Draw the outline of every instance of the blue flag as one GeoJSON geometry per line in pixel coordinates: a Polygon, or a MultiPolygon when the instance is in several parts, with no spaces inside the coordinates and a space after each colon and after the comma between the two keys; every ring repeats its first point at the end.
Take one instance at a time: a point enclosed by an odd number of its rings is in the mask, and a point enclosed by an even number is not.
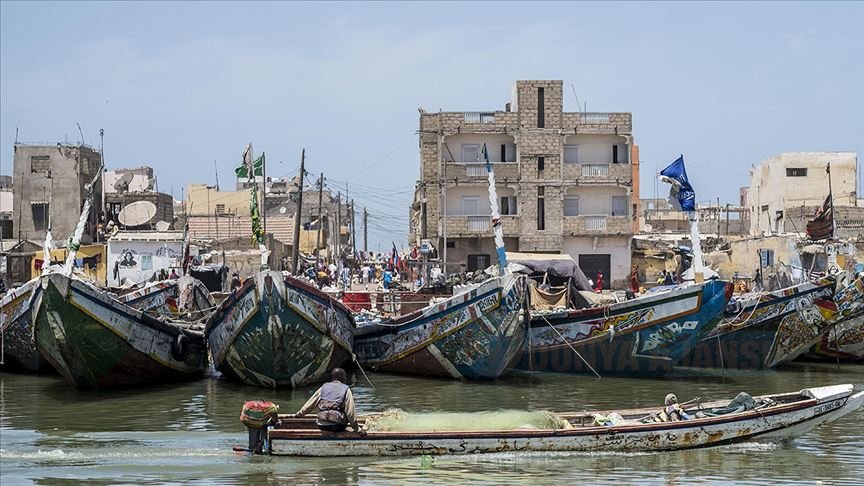
{"type": "Polygon", "coordinates": [[[680,157],[660,172],[661,179],[665,182],[671,184],[669,199],[670,204],[677,210],[686,211],[695,211],[695,193],[688,179],[684,163],[683,154],[680,157]]]}

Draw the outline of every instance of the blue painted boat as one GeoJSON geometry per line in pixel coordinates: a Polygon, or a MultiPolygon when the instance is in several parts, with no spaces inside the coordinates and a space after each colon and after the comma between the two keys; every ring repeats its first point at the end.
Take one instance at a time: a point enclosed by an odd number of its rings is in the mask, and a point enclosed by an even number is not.
{"type": "Polygon", "coordinates": [[[680,366],[707,368],[746,369],[765,369],[775,367],[791,360],[808,349],[827,326],[833,313],[833,298],[836,281],[834,277],[826,277],[819,280],[806,282],[790,287],[762,294],[745,295],[734,298],[727,307],[723,321],[697,344],[689,355],[681,361],[680,366]]]}
{"type": "Polygon", "coordinates": [[[361,366],[381,371],[424,376],[450,377],[461,379],[494,379],[500,376],[516,357],[524,344],[526,333],[524,305],[527,293],[525,277],[508,273],[502,276],[491,278],[469,290],[410,314],[364,326],[355,330],[354,351],[361,366]]]}
{"type": "Polygon", "coordinates": [[[532,312],[527,345],[518,364],[519,369],[538,371],[576,373],[595,371],[600,374],[635,375],[654,375],[668,372],[720,321],[724,309],[731,295],[731,285],[721,280],[711,280],[698,284],[689,284],[651,293],[645,296],[614,304],[575,310],[532,312]]]}
{"type": "Polygon", "coordinates": [[[302,281],[292,277],[283,277],[282,272],[265,270],[248,279],[221,304],[207,322],[205,333],[216,368],[227,377],[253,385],[272,388],[301,386],[323,381],[333,367],[344,366],[350,362],[353,337],[354,320],[350,310],[334,299],[302,281]]]}

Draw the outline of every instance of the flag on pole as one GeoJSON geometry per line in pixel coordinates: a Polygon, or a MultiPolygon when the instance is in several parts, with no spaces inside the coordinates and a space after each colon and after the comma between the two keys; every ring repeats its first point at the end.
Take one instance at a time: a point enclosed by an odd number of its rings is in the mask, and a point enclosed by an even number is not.
{"type": "Polygon", "coordinates": [[[659,173],[662,181],[671,184],[669,199],[670,204],[676,209],[680,211],[695,211],[695,192],[692,187],[687,176],[683,156],[682,155],[659,173]]]}
{"type": "Polygon", "coordinates": [[[238,178],[251,178],[250,173],[250,167],[252,168],[251,173],[255,176],[263,176],[263,154],[253,161],[249,163],[244,162],[243,164],[239,166],[235,169],[235,173],[238,178]]]}
{"type": "Polygon", "coordinates": [[[823,204],[817,211],[814,219],[807,222],[805,231],[807,236],[810,240],[819,240],[831,238],[833,235],[834,221],[832,195],[828,195],[823,204]]]}

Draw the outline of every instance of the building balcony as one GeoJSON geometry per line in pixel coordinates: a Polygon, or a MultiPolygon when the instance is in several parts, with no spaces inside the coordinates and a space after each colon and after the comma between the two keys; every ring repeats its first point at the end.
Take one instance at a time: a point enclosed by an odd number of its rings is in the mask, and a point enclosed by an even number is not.
{"type": "Polygon", "coordinates": [[[578,164],[566,163],[563,166],[563,179],[571,181],[576,180],[581,184],[607,184],[626,185],[628,186],[632,184],[632,175],[633,165],[625,163],[582,163],[578,164]]]}
{"type": "MultiPolygon", "coordinates": [[[[449,214],[446,218],[448,237],[494,237],[491,221],[491,217],[487,215],[465,215],[449,216],[449,214]]],[[[519,236],[519,223],[518,216],[512,215],[506,215],[501,217],[502,229],[505,237],[515,237],[519,236]]]]}
{"type": "Polygon", "coordinates": [[[581,215],[577,216],[564,216],[563,232],[565,236],[581,236],[604,235],[632,234],[633,230],[633,224],[631,218],[627,216],[591,215],[581,215]]]}
{"type": "Polygon", "coordinates": [[[440,113],[441,127],[446,132],[469,132],[504,132],[504,127],[516,128],[518,120],[518,116],[517,112],[495,111],[482,112],[444,112],[440,113]]]}
{"type": "MultiPolygon", "coordinates": [[[[449,180],[455,179],[461,181],[485,181],[488,176],[485,164],[479,163],[445,162],[445,178],[449,180]]],[[[496,182],[500,182],[506,179],[515,181],[518,177],[518,164],[515,162],[496,162],[491,164],[495,173],[496,182]]]]}
{"type": "Polygon", "coordinates": [[[632,114],[621,112],[606,113],[594,112],[572,112],[568,113],[563,113],[562,122],[563,127],[574,128],[580,133],[614,133],[619,134],[630,133],[632,129],[632,114]]]}

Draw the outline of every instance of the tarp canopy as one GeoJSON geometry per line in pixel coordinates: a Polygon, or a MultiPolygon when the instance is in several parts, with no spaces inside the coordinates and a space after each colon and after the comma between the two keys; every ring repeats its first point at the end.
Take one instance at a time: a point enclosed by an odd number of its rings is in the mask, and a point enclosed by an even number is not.
{"type": "Polygon", "coordinates": [[[508,262],[519,264],[527,269],[529,274],[547,274],[551,276],[567,279],[571,279],[575,287],[579,290],[592,290],[591,284],[576,262],[569,254],[547,254],[512,252],[506,252],[508,262]]]}

